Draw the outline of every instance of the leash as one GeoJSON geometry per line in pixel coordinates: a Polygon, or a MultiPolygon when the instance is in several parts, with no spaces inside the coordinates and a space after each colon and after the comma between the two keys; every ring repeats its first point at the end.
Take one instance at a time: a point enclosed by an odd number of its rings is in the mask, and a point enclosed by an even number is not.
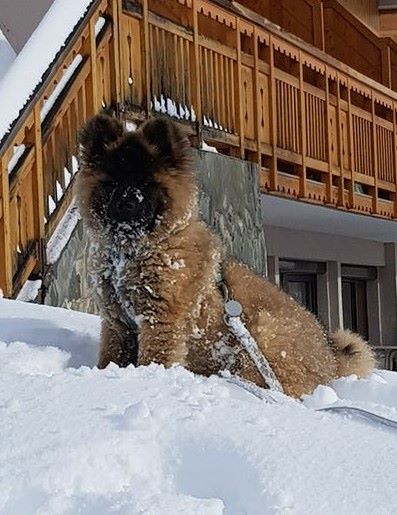
{"type": "Polygon", "coordinates": [[[263,379],[270,390],[283,393],[283,388],[267,359],[260,350],[255,340],[241,319],[242,311],[242,305],[237,301],[230,299],[227,287],[223,281],[220,285],[222,289],[224,298],[224,321],[230,331],[240,343],[256,366],[263,379]]]}
{"type": "Polygon", "coordinates": [[[314,410],[318,412],[325,411],[348,414],[352,413],[364,419],[390,427],[397,430],[397,420],[391,419],[377,414],[368,410],[351,406],[330,406],[328,407],[318,408],[314,410]]]}
{"type": "Polygon", "coordinates": [[[269,389],[265,389],[250,381],[242,378],[236,375],[232,375],[229,371],[223,370],[219,374],[225,381],[242,389],[253,395],[257,398],[271,404],[280,404],[280,401],[277,397],[277,393],[269,389]]]}
{"type": "MultiPolygon", "coordinates": [[[[277,392],[263,388],[253,383],[238,376],[234,376],[227,372],[224,371],[218,374],[230,384],[238,387],[244,390],[248,393],[255,396],[256,398],[269,404],[285,404],[286,396],[281,394],[281,392],[277,392]]],[[[380,424],[392,429],[397,430],[397,420],[391,419],[377,414],[368,410],[351,406],[330,406],[320,408],[312,409],[316,412],[333,412],[341,415],[352,414],[365,420],[376,424],[380,424]]],[[[300,402],[297,400],[287,397],[291,403],[300,402]]]]}

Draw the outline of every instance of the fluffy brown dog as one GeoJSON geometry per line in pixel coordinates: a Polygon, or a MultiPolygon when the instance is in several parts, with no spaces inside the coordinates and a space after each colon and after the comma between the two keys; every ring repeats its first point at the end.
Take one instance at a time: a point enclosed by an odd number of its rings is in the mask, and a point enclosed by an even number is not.
{"type": "Polygon", "coordinates": [[[81,213],[89,233],[91,264],[96,299],[103,319],[102,341],[98,366],[104,367],[111,361],[124,366],[130,363],[148,364],[153,361],[169,366],[178,363],[197,373],[209,375],[224,369],[263,386],[264,382],[248,355],[231,335],[223,320],[223,298],[218,288],[216,278],[220,270],[232,296],[242,304],[245,323],[272,367],[287,394],[299,396],[343,374],[367,375],[374,366],[374,358],[368,345],[357,335],[342,330],[329,338],[314,316],[269,282],[255,275],[246,267],[225,259],[218,239],[198,217],[196,184],[190,154],[189,141],[171,120],[160,118],[148,121],[134,133],[125,133],[119,121],[99,114],[87,123],[81,134],[81,170],[77,178],[76,191],[81,213]]]}

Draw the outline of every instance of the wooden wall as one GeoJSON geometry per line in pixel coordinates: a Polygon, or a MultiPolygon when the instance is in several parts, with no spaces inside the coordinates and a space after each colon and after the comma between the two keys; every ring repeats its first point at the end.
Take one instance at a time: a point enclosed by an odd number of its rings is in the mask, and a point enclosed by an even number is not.
{"type": "Polygon", "coordinates": [[[376,32],[379,32],[380,28],[380,18],[378,8],[378,0],[339,0],[339,3],[357,17],[370,28],[376,32]]]}
{"type": "Polygon", "coordinates": [[[329,54],[369,77],[383,84],[382,69],[382,54],[385,44],[371,31],[365,26],[357,22],[357,18],[348,12],[340,8],[338,3],[334,1],[325,1],[323,5],[324,21],[325,51],[329,54]]]}
{"type": "Polygon", "coordinates": [[[385,10],[380,12],[380,34],[385,37],[391,37],[397,40],[397,8],[392,10],[385,10]]]}
{"type": "Polygon", "coordinates": [[[392,30],[392,26],[397,29],[397,15],[392,19],[389,14],[384,14],[383,33],[380,29],[380,16],[377,9],[377,0],[240,0],[240,4],[260,14],[289,32],[320,49],[363,74],[388,87],[396,88],[396,80],[393,74],[397,57],[392,54],[396,52],[396,46],[381,35],[397,37],[397,30],[392,30]]]}
{"type": "MultiPolygon", "coordinates": [[[[46,268],[45,246],[71,200],[73,177],[77,169],[77,132],[86,119],[103,108],[111,108],[122,117],[138,123],[148,117],[167,113],[190,130],[196,144],[203,138],[223,153],[248,160],[259,165],[262,191],[346,210],[392,219],[397,219],[397,93],[381,85],[390,83],[396,89],[397,43],[378,40],[369,29],[356,26],[355,18],[334,0],[324,1],[324,19],[331,29],[325,35],[325,44],[331,54],[352,60],[350,68],[278,27],[224,8],[209,0],[166,0],[168,9],[161,0],[96,0],[66,47],[59,55],[45,79],[0,147],[0,287],[7,296],[14,295],[32,271],[41,272],[46,268]],[[44,107],[62,79],[64,72],[77,58],[80,62],[48,113],[44,107]],[[15,148],[26,149],[10,171],[15,148]],[[344,48],[343,31],[352,38],[351,48],[344,48]],[[353,67],[365,69],[368,76],[356,72],[353,67]],[[98,20],[103,22],[101,31],[95,30],[98,20]],[[367,77],[379,79],[377,84],[367,77]]],[[[318,3],[314,0],[283,0],[284,11],[274,4],[267,4],[281,20],[308,37],[310,24],[316,25],[318,3]],[[304,23],[290,8],[297,3],[307,14],[304,23]]]]}
{"type": "Polygon", "coordinates": [[[60,52],[53,65],[37,92],[23,111],[10,133],[1,142],[0,155],[0,287],[7,296],[17,291],[33,271],[42,272],[46,267],[45,246],[71,201],[73,179],[78,167],[77,135],[82,123],[102,107],[110,105],[120,99],[117,81],[118,71],[114,68],[115,56],[118,52],[117,3],[111,0],[97,0],[90,8],[88,15],[75,30],[67,47],[60,52]],[[96,32],[96,23],[100,18],[105,22],[101,30],[96,32]],[[71,77],[66,83],[62,77],[69,68],[71,77]],[[21,149],[20,157],[16,159],[14,152],[21,149]],[[62,90],[56,87],[64,83],[62,90]],[[47,108],[47,101],[53,107],[47,108]]]}
{"type": "Polygon", "coordinates": [[[308,43],[321,48],[322,44],[321,9],[321,0],[239,0],[240,4],[258,13],[289,32],[301,38],[308,43]]]}

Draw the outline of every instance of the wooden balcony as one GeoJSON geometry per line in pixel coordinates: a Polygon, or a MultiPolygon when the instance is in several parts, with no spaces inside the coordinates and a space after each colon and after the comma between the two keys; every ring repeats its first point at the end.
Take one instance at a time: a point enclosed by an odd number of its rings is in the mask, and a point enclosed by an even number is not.
{"type": "Polygon", "coordinates": [[[124,119],[137,121],[166,112],[190,127],[196,142],[203,138],[225,153],[257,162],[261,169],[261,187],[264,192],[298,198],[304,201],[387,218],[397,217],[396,176],[396,130],[397,94],[248,11],[222,8],[223,1],[195,0],[94,0],[85,18],[76,29],[6,137],[0,142],[0,287],[7,296],[14,295],[33,271],[44,272],[46,267],[45,246],[70,202],[74,174],[77,168],[77,132],[83,121],[103,107],[112,108],[124,119]]]}

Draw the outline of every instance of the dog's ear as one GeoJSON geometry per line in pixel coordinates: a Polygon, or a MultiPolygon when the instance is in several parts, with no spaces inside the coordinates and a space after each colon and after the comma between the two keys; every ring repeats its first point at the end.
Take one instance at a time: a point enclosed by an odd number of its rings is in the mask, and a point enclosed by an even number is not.
{"type": "Polygon", "coordinates": [[[118,120],[107,115],[100,114],[91,118],[81,130],[79,135],[80,151],[80,159],[86,164],[93,166],[102,164],[106,153],[110,145],[118,140],[123,134],[123,126],[118,120]]]}
{"type": "Polygon", "coordinates": [[[144,123],[138,130],[143,133],[146,140],[153,149],[157,161],[160,166],[164,168],[171,168],[183,170],[188,169],[191,163],[191,158],[190,143],[186,134],[171,119],[164,117],[158,117],[150,120],[144,123]]]}

